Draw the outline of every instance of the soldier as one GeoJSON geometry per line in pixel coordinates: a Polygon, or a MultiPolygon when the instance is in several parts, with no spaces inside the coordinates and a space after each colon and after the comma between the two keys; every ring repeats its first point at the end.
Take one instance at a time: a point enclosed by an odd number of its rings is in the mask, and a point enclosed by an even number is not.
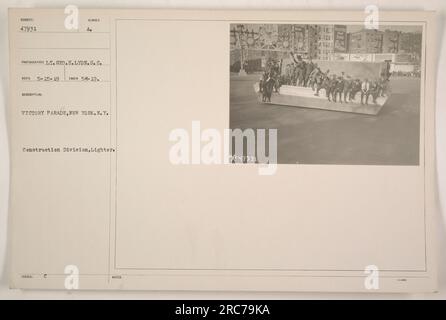
{"type": "Polygon", "coordinates": [[[299,55],[294,54],[294,52],[292,51],[290,51],[290,57],[291,57],[294,64],[294,70],[293,85],[297,86],[299,84],[299,80],[301,76],[301,67],[302,57],[299,55]]]}
{"type": "Polygon", "coordinates": [[[275,92],[278,93],[279,93],[280,86],[282,85],[281,81],[281,77],[280,74],[276,74],[274,77],[274,83],[273,87],[275,92]]]}
{"type": "Polygon", "coordinates": [[[370,94],[371,94],[373,99],[373,103],[376,104],[376,100],[379,94],[380,90],[380,84],[378,80],[376,80],[372,82],[370,90],[370,94]]]}
{"type": "Polygon", "coordinates": [[[319,92],[322,88],[326,88],[328,86],[328,82],[329,80],[327,76],[323,73],[322,72],[318,75],[317,80],[317,84],[315,96],[319,96],[319,92]]]}
{"type": "Polygon", "coordinates": [[[350,94],[350,101],[355,100],[356,96],[357,93],[361,91],[361,83],[360,79],[356,79],[353,81],[352,88],[350,94]]]}
{"type": "Polygon", "coordinates": [[[314,92],[315,88],[314,87],[317,81],[318,76],[321,71],[317,65],[318,64],[314,64],[314,67],[312,71],[309,76],[308,86],[310,86],[314,92]]]}
{"type": "Polygon", "coordinates": [[[299,67],[298,87],[299,86],[303,86],[305,85],[306,69],[306,63],[303,61],[301,61],[299,67]]]}
{"type": "Polygon", "coordinates": [[[292,63],[290,64],[289,77],[289,85],[293,85],[294,81],[294,64],[292,63]]]}
{"type": "Polygon", "coordinates": [[[335,92],[337,84],[337,78],[335,74],[333,74],[327,84],[328,84],[328,88],[326,88],[326,94],[328,101],[331,101],[330,97],[332,98],[335,103],[337,101],[335,101],[336,99],[335,92]]]}
{"type": "Polygon", "coordinates": [[[273,67],[273,71],[276,77],[277,77],[281,74],[282,64],[282,60],[278,61],[279,60],[274,60],[273,67]]]}
{"type": "Polygon", "coordinates": [[[364,96],[366,98],[365,102],[366,106],[368,104],[368,100],[370,93],[371,85],[367,78],[362,82],[361,87],[361,104],[364,104],[363,100],[364,96]]]}
{"type": "Polygon", "coordinates": [[[262,76],[260,77],[259,84],[259,92],[263,93],[263,87],[265,82],[268,77],[268,73],[265,68],[265,70],[263,72],[262,76]]]}
{"type": "Polygon", "coordinates": [[[315,67],[311,59],[310,60],[306,65],[305,76],[304,85],[306,88],[309,84],[310,76],[315,67]]]}
{"type": "Polygon", "coordinates": [[[290,73],[290,66],[288,63],[285,67],[284,82],[285,84],[289,85],[290,73]]]}
{"type": "Polygon", "coordinates": [[[339,95],[339,102],[342,103],[342,94],[344,90],[345,85],[345,81],[343,76],[344,74],[343,72],[341,77],[340,75],[337,79],[336,88],[335,86],[334,92],[334,96],[333,101],[336,102],[337,102],[337,98],[339,95]]]}
{"type": "Polygon", "coordinates": [[[292,85],[295,86],[297,85],[298,73],[298,69],[296,64],[294,62],[292,65],[292,85]]]}
{"type": "Polygon", "coordinates": [[[271,102],[271,97],[273,89],[274,83],[275,82],[272,76],[272,72],[270,71],[271,72],[267,72],[265,77],[263,81],[262,97],[262,101],[265,102],[271,102]]]}
{"type": "Polygon", "coordinates": [[[388,80],[383,76],[379,78],[379,86],[380,90],[379,91],[378,96],[385,97],[383,96],[387,95],[388,84],[388,80]]]}
{"type": "Polygon", "coordinates": [[[344,83],[344,91],[343,89],[344,102],[348,103],[347,99],[349,99],[351,102],[351,92],[353,88],[353,81],[350,76],[347,76],[344,83]]]}
{"type": "Polygon", "coordinates": [[[315,94],[313,95],[318,96],[319,96],[319,92],[323,87],[326,91],[327,93],[329,85],[329,80],[330,80],[328,75],[330,71],[331,70],[327,70],[325,73],[321,72],[319,72],[317,82],[317,89],[315,94]]]}

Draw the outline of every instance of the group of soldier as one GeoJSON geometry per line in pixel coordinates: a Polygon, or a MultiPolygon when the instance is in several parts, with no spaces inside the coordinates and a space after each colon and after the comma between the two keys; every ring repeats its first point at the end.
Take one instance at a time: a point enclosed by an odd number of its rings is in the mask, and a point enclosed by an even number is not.
{"type": "Polygon", "coordinates": [[[379,77],[379,79],[370,80],[366,78],[362,80],[358,78],[354,79],[343,72],[338,76],[334,74],[330,75],[328,69],[325,73],[318,71],[316,76],[310,81],[310,86],[316,91],[315,96],[319,96],[319,92],[322,88],[325,89],[326,96],[329,101],[345,103],[354,101],[358,92],[360,92],[361,100],[361,104],[368,104],[370,96],[372,98],[373,103],[377,103],[376,99],[383,96],[387,93],[388,79],[384,74],[379,77]]]}
{"type": "Polygon", "coordinates": [[[272,60],[268,61],[263,75],[261,79],[261,90],[269,91],[269,101],[272,90],[277,92],[282,84],[306,87],[311,87],[315,92],[314,96],[319,96],[320,90],[324,88],[328,101],[346,103],[355,100],[357,93],[361,92],[361,104],[368,104],[370,96],[375,104],[377,98],[386,94],[390,75],[383,72],[379,78],[371,80],[367,79],[354,79],[342,71],[340,75],[330,74],[330,70],[323,72],[317,64],[312,61],[305,61],[299,57],[296,59],[292,53],[293,62],[287,65],[283,74],[281,73],[282,65],[282,61],[272,60]]]}
{"type": "Polygon", "coordinates": [[[299,57],[296,59],[293,54],[292,56],[295,61],[287,65],[285,69],[285,73],[282,78],[282,84],[307,87],[310,82],[311,76],[318,68],[317,64],[313,63],[312,61],[306,62],[299,57]]]}

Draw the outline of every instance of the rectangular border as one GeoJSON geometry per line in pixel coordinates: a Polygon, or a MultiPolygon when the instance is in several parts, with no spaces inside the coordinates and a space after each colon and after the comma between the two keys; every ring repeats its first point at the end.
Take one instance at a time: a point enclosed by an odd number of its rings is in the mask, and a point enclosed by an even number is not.
{"type": "MultiPolygon", "coordinates": [[[[114,249],[113,270],[141,270],[164,271],[265,271],[269,272],[282,271],[309,272],[364,272],[364,270],[328,269],[253,269],[246,268],[240,269],[233,269],[191,268],[151,268],[129,267],[117,267],[116,259],[117,255],[117,205],[118,199],[117,195],[118,181],[118,152],[119,148],[117,144],[118,130],[118,105],[117,101],[118,89],[118,74],[117,70],[118,62],[117,30],[119,21],[187,21],[196,22],[209,21],[228,22],[228,30],[230,27],[231,23],[243,23],[284,24],[294,23],[305,24],[316,24],[345,23],[341,20],[327,20],[315,22],[314,20],[282,20],[278,21],[257,19],[253,20],[243,19],[238,20],[230,19],[183,19],[167,18],[163,19],[135,18],[114,18],[115,30],[115,106],[115,147],[116,151],[115,156],[115,186],[114,221],[114,249]]],[[[424,185],[423,204],[424,210],[423,214],[424,226],[424,253],[425,259],[424,264],[425,268],[421,270],[379,270],[382,272],[405,272],[409,273],[420,272],[428,273],[427,252],[426,197],[426,115],[425,111],[426,107],[426,98],[427,36],[427,20],[419,21],[402,21],[380,20],[379,24],[393,23],[397,25],[404,23],[409,23],[413,25],[419,25],[423,27],[422,36],[422,43],[424,47],[422,58],[424,64],[422,72],[424,76],[423,86],[420,87],[420,101],[419,110],[421,115],[421,101],[423,101],[423,128],[424,132],[423,139],[423,157],[424,185]],[[421,87],[424,88],[422,97],[421,95],[421,87]]],[[[349,20],[347,24],[355,25],[364,23],[360,21],[349,20]]],[[[416,165],[407,165],[420,168],[420,164],[416,165]]],[[[354,165],[366,167],[371,165],[354,165]]],[[[279,164],[282,166],[295,164],[279,164]]],[[[303,166],[312,164],[296,164],[303,166]]],[[[332,166],[337,164],[328,164],[325,166],[332,166]]],[[[418,157],[422,156],[419,151],[418,157]]],[[[397,167],[397,165],[387,165],[397,167]]],[[[228,107],[229,105],[229,96],[228,98],[228,107]]],[[[420,139],[419,143],[421,143],[421,134],[420,139]]]]}

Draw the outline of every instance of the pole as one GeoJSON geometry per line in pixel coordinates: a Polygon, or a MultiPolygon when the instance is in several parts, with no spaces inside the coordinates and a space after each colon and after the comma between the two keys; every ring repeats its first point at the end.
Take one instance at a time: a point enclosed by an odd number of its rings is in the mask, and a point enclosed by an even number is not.
{"type": "Polygon", "coordinates": [[[245,41],[242,39],[243,35],[243,25],[239,25],[240,30],[239,31],[238,33],[240,50],[240,62],[241,66],[240,67],[239,76],[243,76],[247,75],[247,74],[244,68],[245,61],[245,57],[244,46],[242,42],[245,41]]]}

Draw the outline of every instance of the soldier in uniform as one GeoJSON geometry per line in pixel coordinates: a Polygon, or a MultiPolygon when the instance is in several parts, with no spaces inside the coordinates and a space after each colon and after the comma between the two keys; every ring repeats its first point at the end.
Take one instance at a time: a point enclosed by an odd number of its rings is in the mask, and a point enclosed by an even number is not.
{"type": "Polygon", "coordinates": [[[262,92],[262,101],[265,102],[271,102],[271,96],[272,94],[275,81],[272,74],[272,71],[268,72],[266,72],[263,82],[262,87],[263,85],[262,92]]]}
{"type": "Polygon", "coordinates": [[[315,94],[313,95],[318,96],[319,96],[319,92],[323,87],[328,93],[329,82],[330,80],[328,75],[330,71],[331,70],[327,70],[325,73],[321,72],[318,73],[316,83],[317,85],[317,89],[315,94]]]}
{"type": "Polygon", "coordinates": [[[309,84],[310,76],[315,67],[314,64],[310,58],[310,61],[306,64],[305,75],[304,85],[305,87],[309,86],[309,84]]]}
{"type": "Polygon", "coordinates": [[[337,78],[335,74],[333,74],[331,78],[328,82],[328,88],[326,88],[326,94],[328,101],[331,101],[330,97],[335,101],[336,99],[335,92],[337,85],[337,78]]]}
{"type": "Polygon", "coordinates": [[[313,92],[315,89],[314,87],[317,81],[318,76],[321,71],[317,65],[318,64],[314,64],[314,67],[312,71],[309,76],[308,86],[312,88],[313,92]]]}
{"type": "Polygon", "coordinates": [[[379,89],[378,96],[385,97],[383,96],[387,95],[388,83],[389,79],[388,81],[383,75],[379,80],[379,89]]]}
{"type": "Polygon", "coordinates": [[[347,76],[344,82],[344,91],[343,89],[344,102],[348,102],[347,100],[351,101],[351,93],[353,86],[353,81],[350,76],[347,76]]]}
{"type": "Polygon", "coordinates": [[[373,103],[377,104],[376,103],[376,100],[379,95],[381,88],[380,90],[380,85],[379,80],[374,80],[371,85],[370,91],[371,97],[372,95],[373,103]]]}
{"type": "Polygon", "coordinates": [[[263,90],[263,87],[265,82],[268,77],[268,73],[265,68],[265,70],[263,72],[262,76],[260,77],[259,84],[259,90],[262,94],[263,90]]]}
{"type": "Polygon", "coordinates": [[[350,101],[355,100],[356,96],[357,93],[361,91],[361,83],[360,79],[356,79],[353,81],[352,88],[350,94],[350,101]]]}
{"type": "Polygon", "coordinates": [[[365,103],[367,106],[368,102],[368,99],[370,95],[371,84],[368,80],[367,78],[362,82],[361,87],[361,104],[364,104],[363,99],[365,96],[365,103]]]}
{"type": "Polygon", "coordinates": [[[337,79],[336,88],[335,86],[334,92],[334,96],[333,101],[336,102],[339,95],[339,102],[342,103],[342,94],[344,90],[345,85],[345,81],[343,76],[344,74],[343,72],[341,77],[340,75],[337,79]]]}
{"type": "Polygon", "coordinates": [[[295,86],[297,85],[298,73],[298,69],[297,64],[293,63],[292,66],[293,71],[292,72],[293,76],[292,74],[292,85],[295,86]]]}
{"type": "Polygon", "coordinates": [[[294,68],[293,85],[296,86],[299,84],[299,80],[301,76],[301,65],[302,59],[300,55],[295,55],[293,51],[290,51],[290,57],[291,57],[294,64],[294,68]]]}
{"type": "Polygon", "coordinates": [[[306,63],[303,61],[301,61],[299,65],[299,73],[298,82],[298,86],[303,86],[305,85],[306,69],[306,63]]]}

